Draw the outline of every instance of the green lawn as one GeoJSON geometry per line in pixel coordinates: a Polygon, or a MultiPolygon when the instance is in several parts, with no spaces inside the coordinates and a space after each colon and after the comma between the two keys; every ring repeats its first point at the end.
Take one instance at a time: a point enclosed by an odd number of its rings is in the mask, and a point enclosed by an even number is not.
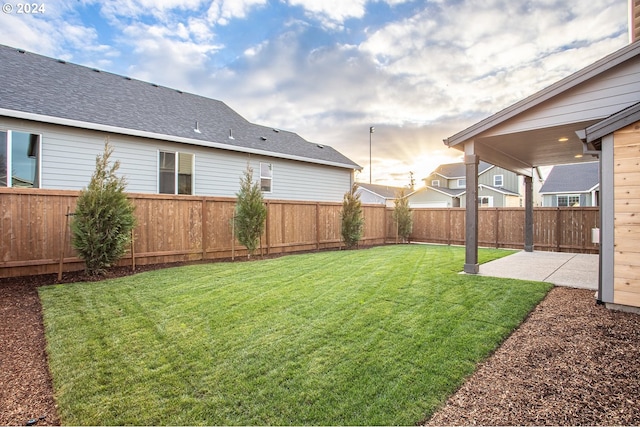
{"type": "MultiPolygon", "coordinates": [[[[399,245],[352,251],[321,252],[252,262],[208,264],[160,270],[103,282],[56,285],[40,288],[51,369],[62,423],[76,425],[258,425],[411,425],[429,416],[523,319],[551,287],[547,284],[457,274],[464,264],[464,248],[420,245],[399,245]]],[[[481,263],[511,253],[503,250],[480,250],[481,263]]]]}

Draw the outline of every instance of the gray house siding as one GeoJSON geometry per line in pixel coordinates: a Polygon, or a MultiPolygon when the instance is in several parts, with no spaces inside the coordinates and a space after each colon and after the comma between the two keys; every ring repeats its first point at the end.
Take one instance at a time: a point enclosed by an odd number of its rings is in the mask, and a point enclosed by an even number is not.
{"type": "Polygon", "coordinates": [[[450,196],[428,188],[427,188],[416,191],[416,192],[408,196],[410,206],[413,208],[430,207],[453,207],[453,198],[450,196]]]}
{"type": "Polygon", "coordinates": [[[360,196],[361,203],[366,204],[380,204],[384,205],[386,204],[386,200],[382,197],[365,190],[359,189],[358,194],[359,192],[360,196]]]}
{"type": "Polygon", "coordinates": [[[497,175],[501,175],[503,179],[503,185],[500,187],[517,193],[519,190],[519,180],[518,175],[512,172],[502,168],[498,167],[493,167],[478,176],[478,184],[482,184],[491,186],[495,186],[494,179],[497,175]]]}
{"type": "Polygon", "coordinates": [[[260,180],[260,162],[270,163],[273,169],[272,192],[264,192],[265,199],[329,201],[341,201],[345,192],[350,189],[352,181],[352,171],[348,169],[284,159],[146,138],[80,129],[64,126],[0,117],[0,130],[11,130],[41,134],[40,188],[79,190],[87,185],[94,170],[96,156],[102,153],[106,136],[114,149],[113,159],[121,162],[119,173],[127,178],[127,191],[134,193],[158,193],[158,151],[189,153],[194,155],[194,195],[234,197],[239,188],[239,180],[249,162],[254,170],[254,180],[260,180]]]}

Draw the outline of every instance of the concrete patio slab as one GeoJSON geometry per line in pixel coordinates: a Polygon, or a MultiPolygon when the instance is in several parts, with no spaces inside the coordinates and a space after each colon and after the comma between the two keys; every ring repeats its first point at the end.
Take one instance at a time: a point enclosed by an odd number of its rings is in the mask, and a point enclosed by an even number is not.
{"type": "Polygon", "coordinates": [[[497,277],[548,282],[558,286],[597,290],[599,270],[599,256],[591,254],[581,254],[558,252],[544,252],[540,251],[528,252],[521,251],[511,255],[480,265],[479,275],[497,277]]]}

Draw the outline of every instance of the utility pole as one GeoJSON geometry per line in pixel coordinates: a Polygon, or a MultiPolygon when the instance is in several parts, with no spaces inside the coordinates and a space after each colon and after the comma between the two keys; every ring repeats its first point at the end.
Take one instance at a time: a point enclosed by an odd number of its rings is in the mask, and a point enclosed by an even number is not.
{"type": "Polygon", "coordinates": [[[370,129],[369,153],[370,167],[370,182],[368,183],[372,184],[372,134],[374,133],[375,129],[375,127],[371,126],[370,129]]]}

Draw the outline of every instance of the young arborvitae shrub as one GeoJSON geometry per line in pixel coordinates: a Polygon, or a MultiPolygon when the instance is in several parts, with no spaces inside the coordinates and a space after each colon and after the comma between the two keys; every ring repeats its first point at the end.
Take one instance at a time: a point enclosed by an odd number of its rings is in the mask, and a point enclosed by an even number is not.
{"type": "Polygon", "coordinates": [[[249,259],[258,247],[260,242],[260,238],[265,228],[265,222],[267,213],[259,183],[253,181],[253,169],[247,164],[247,168],[240,180],[240,190],[237,194],[237,200],[234,218],[234,224],[235,236],[241,244],[245,246],[248,250],[248,257],[249,259]]]}
{"type": "Polygon", "coordinates": [[[393,219],[396,226],[398,236],[402,239],[403,242],[407,242],[412,231],[413,224],[412,215],[409,205],[408,199],[405,194],[405,190],[401,189],[396,195],[394,202],[393,219]]]}
{"type": "Polygon", "coordinates": [[[114,150],[106,140],[103,154],[96,157],[96,167],[88,187],[84,188],[80,194],[71,227],[73,236],[72,241],[73,246],[84,261],[87,274],[94,275],[104,274],[106,268],[113,265],[125,252],[130,242],[131,231],[135,225],[134,206],[127,198],[124,192],[126,184],[124,177],[117,177],[116,172],[120,165],[119,160],[110,165],[109,160],[114,150]]]}
{"type": "Polygon", "coordinates": [[[345,193],[343,201],[343,206],[340,213],[341,217],[341,235],[347,249],[351,249],[357,247],[359,241],[363,235],[364,221],[363,213],[361,205],[360,196],[356,191],[358,186],[354,184],[349,192],[345,193]]]}

